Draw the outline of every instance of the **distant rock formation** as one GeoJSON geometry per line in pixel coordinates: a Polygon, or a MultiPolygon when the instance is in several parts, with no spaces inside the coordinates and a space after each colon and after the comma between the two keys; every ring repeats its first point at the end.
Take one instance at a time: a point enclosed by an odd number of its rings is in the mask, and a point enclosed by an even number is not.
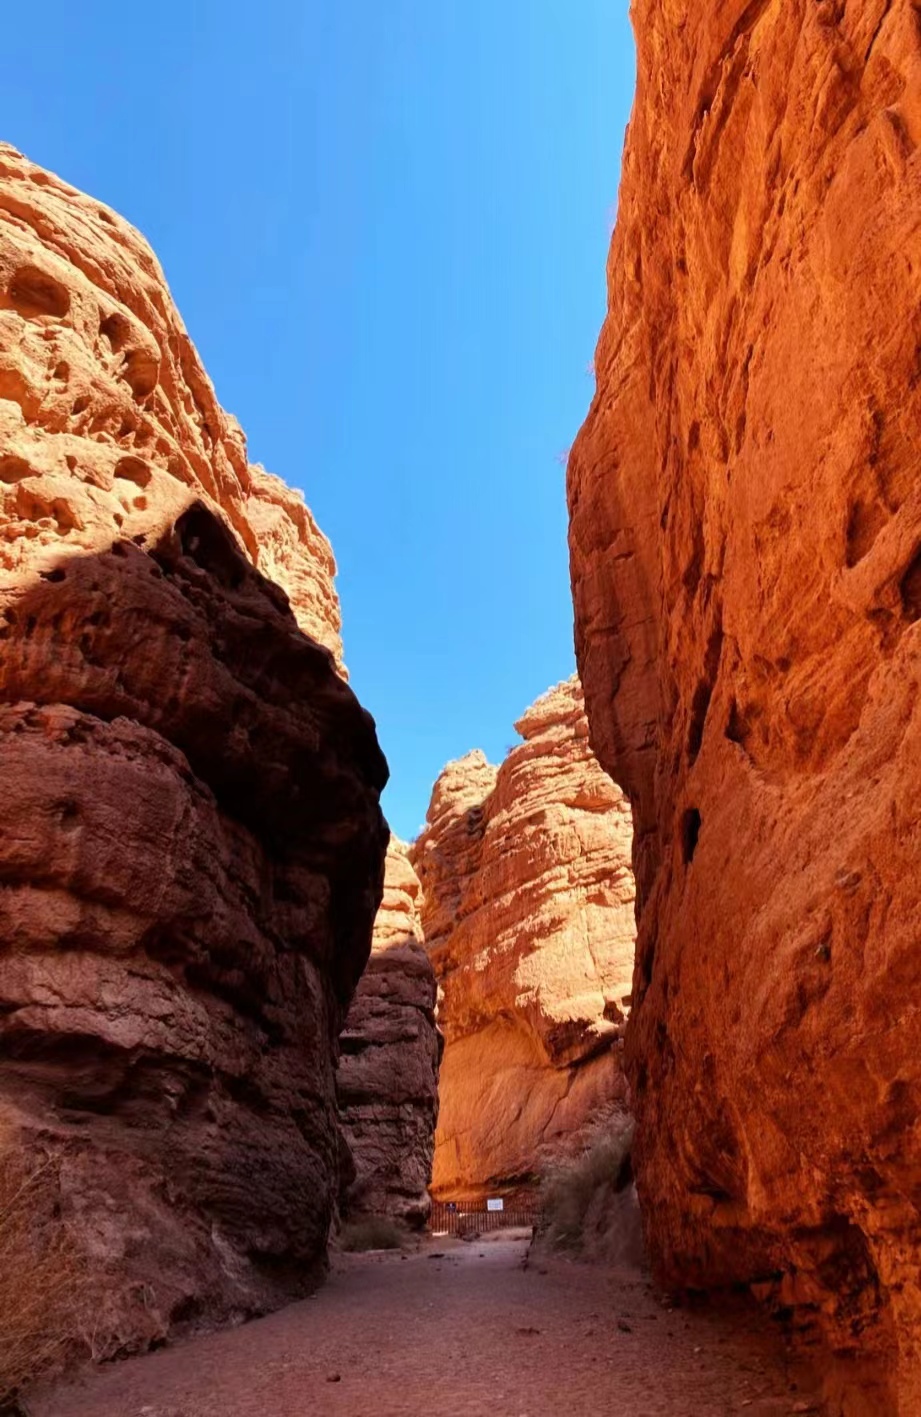
{"type": "Polygon", "coordinates": [[[423,945],[419,913],[420,885],[403,843],[391,835],[385,866],[384,897],[375,923],[371,957],[359,985],[341,1037],[338,1090],[342,1129],[352,1157],[353,1170],[342,1200],[345,1215],[382,1215],[419,1227],[425,1223],[430,1210],[429,1190],[438,1104],[438,1072],[442,1040],[435,1024],[435,980],[432,965],[423,945]]]}
{"type": "Polygon", "coordinates": [[[630,1002],[634,939],[630,811],[623,797],[591,756],[579,682],[574,677],[537,700],[515,727],[523,738],[497,770],[477,751],[447,766],[435,785],[425,828],[410,853],[423,886],[422,927],[440,986],[439,1023],[445,1035],[433,1184],[436,1197],[476,1198],[527,1179],[549,1158],[577,1148],[626,1094],[618,1043],[630,1002]]]}
{"type": "Polygon", "coordinates": [[[247,463],[242,433],[220,408],[148,245],[115,214],[3,146],[0,151],[0,1129],[29,1163],[48,1164],[59,1179],[61,1217],[90,1263],[82,1322],[98,1357],[141,1347],[178,1329],[256,1313],[302,1291],[321,1266],[339,1179],[334,1063],[341,1022],[368,955],[387,837],[378,802],[387,774],[371,721],[337,672],[340,644],[331,552],[299,496],[247,463]]]}
{"type": "Polygon", "coordinates": [[[597,394],[569,462],[570,535],[578,658],[596,752],[630,796],[636,817],[639,918],[635,1002],[626,1048],[638,1119],[636,1162],[651,1255],[667,1281],[701,1287],[747,1282],[821,1336],[833,1357],[831,1412],[921,1413],[921,1240],[917,1204],[921,1156],[921,978],[918,798],[921,781],[921,515],[918,463],[921,327],[921,34],[917,5],[898,2],[636,4],[638,82],[609,267],[609,311],[596,354],[597,394]]]}

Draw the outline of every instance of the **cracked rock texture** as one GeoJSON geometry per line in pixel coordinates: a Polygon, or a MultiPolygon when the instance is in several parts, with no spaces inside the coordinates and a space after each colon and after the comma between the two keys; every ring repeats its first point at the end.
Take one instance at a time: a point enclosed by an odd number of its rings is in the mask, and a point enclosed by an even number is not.
{"type": "Polygon", "coordinates": [[[377,1215],[391,1217],[417,1227],[425,1224],[431,1205],[429,1194],[438,1103],[438,1074],[442,1040],[435,1022],[436,987],[433,967],[423,944],[419,910],[420,883],[409,861],[405,844],[392,835],[386,856],[383,899],[374,926],[371,957],[359,983],[340,1041],[341,1054],[337,1078],[341,1126],[354,1165],[342,1201],[346,1216],[377,1215]]]}
{"type": "Polygon", "coordinates": [[[918,472],[921,228],[921,27],[914,3],[657,3],[635,0],[639,79],[609,265],[609,310],[596,355],[597,394],[571,457],[568,484],[578,659],[597,755],[628,793],[635,810],[639,935],[627,1058],[638,1122],[636,1164],[651,1256],[667,1281],[704,1286],[749,1282],[824,1342],[831,1411],[880,1414],[921,1412],[921,1129],[921,953],[918,948],[921,752],[921,493],[918,472]]]}
{"type": "Polygon", "coordinates": [[[60,1185],[60,1213],[89,1264],[78,1327],[99,1357],[143,1346],[179,1329],[240,1318],[303,1291],[321,1267],[339,1180],[334,1066],[341,1023],[368,954],[387,837],[378,802],[387,774],[371,722],[338,672],[340,641],[331,552],[299,496],[248,463],[241,431],[219,406],[148,245],[120,217],[3,146],[0,150],[0,918],[0,1123],[29,1163],[49,1164],[60,1185]]]}
{"type": "Polygon", "coordinates": [[[423,885],[422,927],[439,983],[439,1024],[445,1035],[433,1183],[437,1198],[476,1198],[530,1179],[547,1160],[579,1147],[608,1112],[622,1106],[626,1093],[619,1044],[629,1006],[634,943],[634,891],[630,860],[630,807],[591,754],[580,686],[574,677],[541,697],[515,726],[523,739],[495,769],[478,750],[447,766],[435,784],[425,827],[410,853],[423,885]]]}

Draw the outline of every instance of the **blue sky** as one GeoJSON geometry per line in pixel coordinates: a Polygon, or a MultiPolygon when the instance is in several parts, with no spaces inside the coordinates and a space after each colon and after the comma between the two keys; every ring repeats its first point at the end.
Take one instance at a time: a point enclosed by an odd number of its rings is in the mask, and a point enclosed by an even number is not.
{"type": "Polygon", "coordinates": [[[209,0],[163,0],[155,7],[47,0],[37,20],[34,7],[14,6],[5,17],[1,135],[39,162],[123,212],[153,243],[221,400],[247,430],[251,457],[302,490],[338,555],[346,653],[354,688],[375,717],[392,773],[384,804],[395,830],[411,837],[424,818],[432,782],[445,762],[478,745],[497,760],[515,738],[512,722],[539,693],[574,669],[562,459],[594,391],[589,367],[604,308],[604,270],[635,76],[626,0],[272,0],[256,7],[209,0]]]}

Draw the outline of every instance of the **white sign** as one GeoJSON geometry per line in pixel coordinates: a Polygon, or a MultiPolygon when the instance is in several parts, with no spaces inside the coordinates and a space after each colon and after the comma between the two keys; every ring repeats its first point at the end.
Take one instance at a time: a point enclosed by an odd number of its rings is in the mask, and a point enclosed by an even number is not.
{"type": "Polygon", "coordinates": [[[504,1200],[500,1198],[493,1199],[487,1199],[487,1210],[490,1212],[502,1212],[504,1209],[504,1200]]]}

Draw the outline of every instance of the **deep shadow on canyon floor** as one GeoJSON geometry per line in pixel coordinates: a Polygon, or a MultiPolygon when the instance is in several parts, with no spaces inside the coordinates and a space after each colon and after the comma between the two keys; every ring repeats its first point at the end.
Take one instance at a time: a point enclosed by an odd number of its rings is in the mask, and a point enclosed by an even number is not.
{"type": "Polygon", "coordinates": [[[225,1331],[100,1371],[46,1396],[33,1406],[34,1417],[366,1417],[408,1417],[436,1411],[447,1417],[583,1417],[615,1412],[627,1417],[775,1417],[819,1411],[809,1375],[759,1313],[667,1308],[644,1275],[633,1269],[608,1270],[555,1258],[528,1258],[528,1239],[503,1236],[475,1243],[434,1240],[409,1257],[387,1252],[337,1258],[329,1283],[313,1297],[236,1331],[225,1331]]]}

